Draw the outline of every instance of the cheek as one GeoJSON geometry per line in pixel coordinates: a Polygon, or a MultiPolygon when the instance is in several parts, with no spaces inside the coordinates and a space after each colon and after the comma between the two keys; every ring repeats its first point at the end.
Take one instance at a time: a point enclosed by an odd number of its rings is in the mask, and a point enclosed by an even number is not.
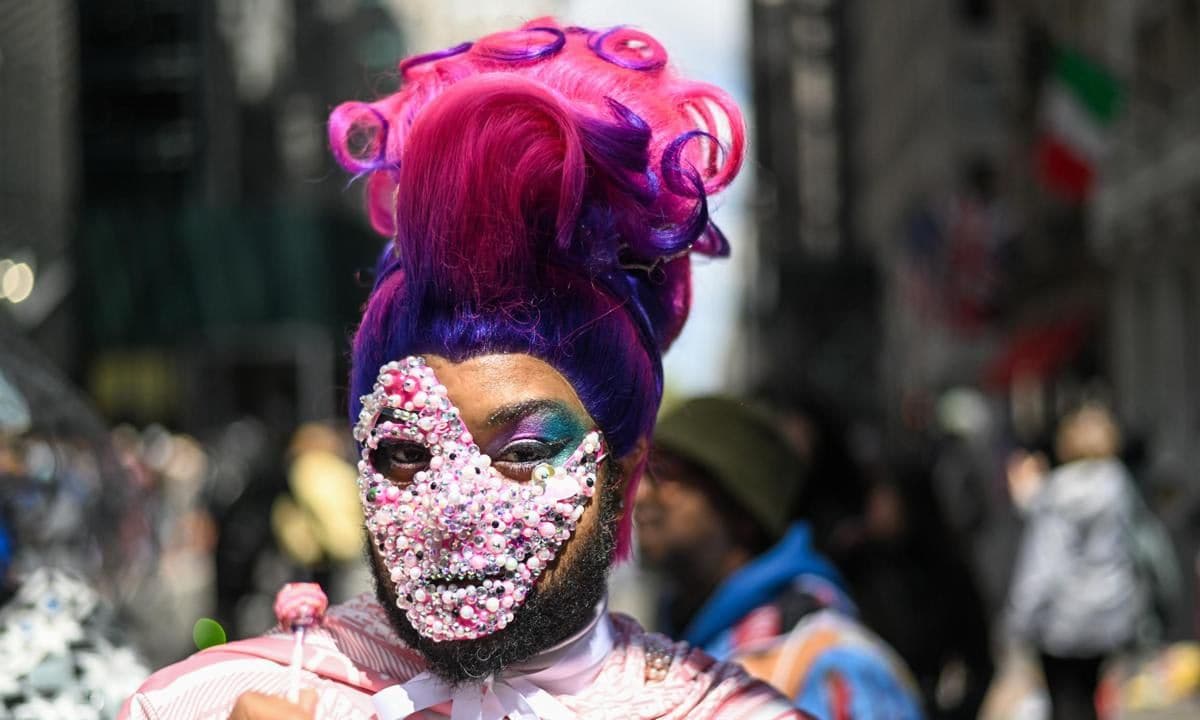
{"type": "Polygon", "coordinates": [[[567,550],[570,551],[570,545],[585,542],[579,538],[590,538],[597,532],[602,521],[599,492],[596,497],[587,505],[576,529],[567,543],[567,550]]]}
{"type": "Polygon", "coordinates": [[[699,538],[707,534],[715,524],[720,521],[716,512],[708,501],[700,493],[681,492],[667,506],[667,527],[672,535],[682,538],[699,538]]]}
{"type": "Polygon", "coordinates": [[[554,584],[563,570],[574,562],[579,551],[591,541],[595,533],[599,532],[603,514],[601,508],[606,493],[613,492],[605,487],[613,476],[609,468],[605,467],[600,472],[597,482],[597,491],[587,504],[573,532],[563,545],[556,560],[547,570],[544,581],[548,584],[554,584]]]}

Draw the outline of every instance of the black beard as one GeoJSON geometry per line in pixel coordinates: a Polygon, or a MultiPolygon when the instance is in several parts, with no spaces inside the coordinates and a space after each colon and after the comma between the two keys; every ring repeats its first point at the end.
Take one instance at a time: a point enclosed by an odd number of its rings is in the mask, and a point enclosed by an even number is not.
{"type": "Polygon", "coordinates": [[[599,516],[591,534],[574,536],[569,559],[560,553],[558,562],[569,561],[551,586],[534,585],[523,604],[514,614],[514,620],[504,629],[478,639],[435,642],[419,634],[396,604],[396,596],[388,574],[372,547],[368,535],[367,548],[377,597],[387,613],[391,626],[401,639],[425,658],[429,671],[454,687],[479,682],[514,664],[522,662],[578,632],[592,617],[605,592],[608,572],[616,545],[616,529],[623,505],[622,488],[616,465],[611,463],[607,482],[602,482],[596,496],[599,516]]]}

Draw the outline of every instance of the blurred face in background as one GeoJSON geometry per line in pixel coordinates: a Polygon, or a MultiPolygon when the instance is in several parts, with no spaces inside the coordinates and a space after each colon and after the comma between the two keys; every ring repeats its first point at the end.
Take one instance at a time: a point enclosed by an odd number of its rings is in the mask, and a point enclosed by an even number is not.
{"type": "Polygon", "coordinates": [[[667,449],[657,446],[652,449],[646,474],[639,486],[635,511],[636,531],[640,562],[648,568],[673,576],[693,575],[706,566],[710,569],[717,556],[730,548],[731,540],[720,506],[720,497],[704,470],[667,449]]]}
{"type": "Polygon", "coordinates": [[[1115,421],[1110,412],[1102,406],[1090,405],[1082,408],[1064,418],[1055,439],[1055,451],[1060,461],[1064,463],[1085,459],[1102,459],[1116,456],[1120,449],[1120,433],[1115,421]]]}

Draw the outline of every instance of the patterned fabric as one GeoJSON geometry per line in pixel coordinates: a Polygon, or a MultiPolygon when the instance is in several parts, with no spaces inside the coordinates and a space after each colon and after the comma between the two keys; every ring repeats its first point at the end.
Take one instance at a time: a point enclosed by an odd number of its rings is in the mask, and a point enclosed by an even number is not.
{"type": "Polygon", "coordinates": [[[0,609],[0,720],[108,720],[114,717],[120,704],[149,673],[132,650],[114,644],[109,638],[104,609],[97,596],[86,584],[60,570],[39,569],[26,578],[14,597],[0,609]]]}
{"type": "Polygon", "coordinates": [[[791,626],[775,626],[775,636],[766,636],[772,623],[785,616],[776,606],[767,606],[752,613],[734,629],[733,637],[747,643],[734,648],[732,656],[754,675],[770,683],[794,699],[796,707],[819,718],[831,720],[918,720],[923,717],[916,687],[902,662],[883,642],[856,622],[837,611],[822,609],[808,614],[791,626]]]}
{"type": "MultiPolygon", "coordinates": [[[[740,667],[715,661],[704,652],[645,631],[628,616],[611,615],[615,644],[592,686],[574,695],[558,695],[556,700],[581,718],[646,719],[748,718],[766,720],[803,717],[770,687],[749,677],[740,667]]],[[[329,610],[322,628],[308,633],[302,683],[318,691],[317,718],[364,720],[375,716],[370,696],[382,689],[408,680],[425,669],[423,659],[394,635],[383,608],[368,594],[329,610]]],[[[288,687],[291,637],[278,629],[264,636],[206,650],[154,674],[127,703],[119,717],[133,720],[226,719],[240,694],[251,691],[282,695],[288,687]]],[[[449,707],[439,706],[411,718],[447,718],[449,707]]]]}

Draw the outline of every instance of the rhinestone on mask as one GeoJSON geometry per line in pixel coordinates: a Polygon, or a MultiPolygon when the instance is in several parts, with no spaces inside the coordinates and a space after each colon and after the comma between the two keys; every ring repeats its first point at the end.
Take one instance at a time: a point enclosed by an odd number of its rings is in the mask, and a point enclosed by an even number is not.
{"type": "Polygon", "coordinates": [[[361,448],[358,479],[368,530],[396,588],[397,604],[418,632],[435,641],[474,639],[506,628],[560,548],[569,539],[595,491],[598,463],[607,454],[601,433],[591,431],[562,466],[543,463],[534,468],[530,482],[522,484],[503,476],[479,449],[435,375],[422,358],[414,356],[382,366],[371,394],[361,397],[363,407],[353,433],[361,448]],[[371,456],[381,443],[399,439],[423,444],[430,452],[428,468],[415,473],[410,483],[401,488],[376,470],[371,456]]]}

